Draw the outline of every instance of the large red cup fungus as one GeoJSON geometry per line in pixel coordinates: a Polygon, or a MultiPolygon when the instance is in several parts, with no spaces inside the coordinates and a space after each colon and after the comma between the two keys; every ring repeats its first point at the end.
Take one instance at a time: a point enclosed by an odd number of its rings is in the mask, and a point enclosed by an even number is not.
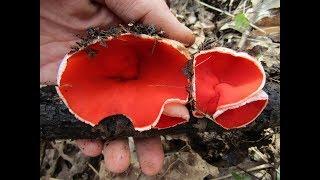
{"type": "Polygon", "coordinates": [[[182,70],[190,58],[183,45],[175,41],[166,39],[159,39],[145,35],[135,35],[128,33],[113,37],[107,38],[104,45],[97,41],[88,46],[98,52],[93,57],[89,57],[87,53],[83,50],[70,54],[66,55],[60,64],[57,81],[58,84],[57,91],[64,102],[72,113],[79,119],[93,126],[98,124],[102,120],[108,116],[120,114],[125,115],[132,123],[135,129],[140,131],[147,130],[151,128],[167,128],[187,121],[186,119],[176,118],[171,119],[167,116],[162,114],[165,104],[175,103],[185,105],[188,100],[188,94],[186,88],[189,82],[187,78],[183,75],[182,70]]]}
{"type": "Polygon", "coordinates": [[[262,89],[265,83],[265,73],[260,63],[248,54],[221,47],[217,47],[212,49],[199,52],[194,57],[192,67],[188,67],[192,76],[191,81],[183,75],[182,71],[190,58],[189,54],[183,45],[173,40],[152,37],[147,35],[140,35],[125,33],[102,40],[98,38],[92,42],[84,49],[66,55],[60,65],[57,80],[58,85],[57,92],[73,114],[79,119],[93,126],[108,116],[121,114],[129,118],[136,130],[142,131],[152,128],[163,129],[187,122],[189,118],[188,111],[184,105],[188,102],[188,93],[185,87],[192,87],[189,91],[193,100],[193,115],[197,117],[207,117],[213,120],[225,129],[239,128],[245,126],[254,120],[260,114],[267,104],[268,96],[262,89]],[[171,117],[170,112],[180,110],[184,111],[184,117],[171,117]],[[92,57],[88,55],[88,48],[97,52],[92,57]],[[167,110],[174,106],[178,108],[174,110],[167,110]]]}
{"type": "Polygon", "coordinates": [[[221,47],[217,47],[210,50],[203,51],[195,55],[194,62],[193,93],[193,97],[195,101],[195,111],[192,113],[197,117],[209,116],[214,118],[216,123],[226,129],[238,128],[246,125],[253,121],[260,114],[267,104],[268,96],[262,89],[265,83],[265,73],[260,63],[248,54],[221,47]]]}

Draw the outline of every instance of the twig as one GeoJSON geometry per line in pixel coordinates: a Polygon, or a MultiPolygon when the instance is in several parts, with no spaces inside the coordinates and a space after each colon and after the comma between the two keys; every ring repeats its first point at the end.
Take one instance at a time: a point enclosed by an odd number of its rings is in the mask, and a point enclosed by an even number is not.
{"type": "Polygon", "coordinates": [[[219,11],[217,12],[223,13],[233,18],[234,18],[234,15],[228,12],[227,12],[215,7],[205,3],[198,0],[194,0],[197,2],[202,5],[214,10],[219,11]]]}
{"type": "Polygon", "coordinates": [[[264,169],[272,168],[274,167],[270,164],[264,164],[251,168],[250,168],[246,170],[250,172],[264,169]]]}
{"type": "Polygon", "coordinates": [[[237,165],[236,168],[240,169],[240,170],[254,178],[259,180],[263,178],[259,178],[255,176],[255,175],[250,172],[249,172],[246,170],[242,168],[237,165]]]}
{"type": "Polygon", "coordinates": [[[96,175],[100,178],[98,171],[89,163],[87,163],[90,168],[94,171],[96,175]]]}
{"type": "Polygon", "coordinates": [[[182,7],[182,9],[186,9],[187,6],[189,2],[189,0],[186,0],[182,7]]]}
{"type": "Polygon", "coordinates": [[[229,13],[231,13],[231,10],[234,0],[230,0],[229,7],[229,13]]]}
{"type": "Polygon", "coordinates": [[[185,145],[176,152],[181,152],[184,148],[189,147],[187,148],[192,149],[188,143],[187,141],[186,144],[187,145],[185,145]]]}
{"type": "Polygon", "coordinates": [[[172,162],[161,176],[160,179],[165,176],[167,172],[171,169],[173,165],[179,161],[182,161],[178,158],[173,162],[172,162]]]}
{"type": "Polygon", "coordinates": [[[183,175],[177,168],[176,170],[182,177],[183,175]]]}
{"type": "MultiPolygon", "coordinates": [[[[264,169],[272,168],[274,167],[270,164],[263,164],[252,168],[246,169],[247,172],[251,172],[264,169]]],[[[213,179],[214,180],[219,180],[226,179],[232,177],[232,176],[231,172],[230,174],[223,176],[213,179]]],[[[238,172],[241,173],[245,173],[243,172],[238,172]]]]}
{"type": "Polygon", "coordinates": [[[256,153],[264,162],[269,163],[269,162],[265,155],[260,152],[257,148],[258,147],[251,147],[253,148],[249,148],[256,153]]]}
{"type": "Polygon", "coordinates": [[[249,36],[251,28],[249,28],[245,30],[243,34],[242,32],[242,36],[238,44],[238,46],[239,50],[243,50],[243,48],[248,36],[249,36]]]}
{"type": "Polygon", "coordinates": [[[243,13],[245,13],[246,6],[247,0],[244,1],[243,9],[243,13]]]}
{"type": "Polygon", "coordinates": [[[257,26],[250,22],[250,26],[259,31],[265,34],[267,34],[267,32],[257,26]]]}
{"type": "Polygon", "coordinates": [[[265,155],[261,153],[258,148],[251,148],[251,150],[255,152],[265,163],[267,163],[274,168],[276,172],[280,174],[280,173],[276,167],[272,164],[269,163],[268,159],[267,159],[263,156],[265,155]]]}
{"type": "MultiPolygon", "coordinates": [[[[233,18],[235,17],[234,15],[228,12],[222,10],[210,5],[205,3],[198,0],[194,0],[197,2],[202,5],[214,10],[219,11],[217,12],[223,13],[233,18]]],[[[258,27],[252,23],[250,21],[250,26],[265,34],[267,33],[262,29],[258,27]]]]}
{"type": "MultiPolygon", "coordinates": [[[[263,42],[267,44],[269,44],[277,47],[280,46],[279,43],[270,42],[262,40],[250,38],[247,38],[247,40],[252,41],[259,42],[263,42]]],[[[240,38],[242,37],[236,35],[232,37],[237,38],[241,39],[240,38]]]]}
{"type": "Polygon", "coordinates": [[[69,161],[73,166],[74,164],[74,160],[70,157],[68,155],[64,154],[63,149],[64,149],[64,145],[62,143],[61,145],[57,147],[57,145],[52,142],[51,143],[52,147],[58,151],[59,156],[63,158],[64,160],[69,161]]]}

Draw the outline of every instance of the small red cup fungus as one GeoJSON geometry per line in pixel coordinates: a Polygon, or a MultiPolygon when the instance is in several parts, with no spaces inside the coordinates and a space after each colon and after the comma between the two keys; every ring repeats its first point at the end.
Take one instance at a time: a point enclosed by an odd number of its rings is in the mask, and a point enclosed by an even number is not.
{"type": "Polygon", "coordinates": [[[193,97],[195,101],[195,109],[193,112],[194,116],[199,117],[208,116],[214,118],[216,123],[226,129],[239,128],[248,124],[254,120],[260,114],[267,104],[268,96],[262,89],[265,83],[265,73],[261,64],[251,56],[243,52],[237,52],[227,48],[217,47],[213,49],[202,51],[194,56],[194,76],[192,81],[193,85],[193,97]]]}
{"type": "Polygon", "coordinates": [[[57,90],[58,93],[71,112],[80,120],[93,126],[98,124],[102,120],[108,116],[120,114],[125,115],[132,123],[135,129],[140,131],[147,130],[153,127],[161,129],[174,126],[187,121],[188,119],[173,117],[174,121],[169,121],[167,116],[162,114],[165,105],[175,103],[185,105],[188,100],[188,94],[186,90],[189,80],[183,75],[182,70],[187,62],[190,58],[186,50],[183,45],[175,41],[162,38],[157,38],[146,35],[138,35],[129,33],[125,33],[114,37],[110,37],[102,44],[97,41],[91,43],[88,47],[97,52],[94,56],[90,57],[83,49],[65,56],[60,65],[57,80],[58,85],[57,90]]]}

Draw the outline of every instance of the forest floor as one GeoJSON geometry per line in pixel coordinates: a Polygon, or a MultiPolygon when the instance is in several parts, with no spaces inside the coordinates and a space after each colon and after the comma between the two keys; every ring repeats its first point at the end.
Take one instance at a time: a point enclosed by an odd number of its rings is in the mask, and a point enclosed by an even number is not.
{"type": "MultiPolygon", "coordinates": [[[[266,141],[262,143],[251,143],[252,147],[244,147],[240,150],[227,153],[230,147],[225,147],[214,132],[197,133],[197,137],[191,137],[187,135],[161,136],[165,153],[164,167],[158,175],[151,177],[145,176],[139,168],[132,137],[129,141],[131,153],[131,164],[129,169],[121,174],[114,174],[105,170],[102,155],[94,158],[90,158],[83,156],[72,140],[58,140],[47,143],[41,143],[40,150],[44,151],[44,156],[40,158],[41,164],[40,175],[42,179],[137,179],[141,180],[146,179],[267,179],[280,179],[280,126],[276,125],[262,130],[258,136],[266,141]],[[200,138],[202,143],[194,144],[200,138]]],[[[222,46],[247,52],[261,62],[267,73],[267,80],[280,84],[280,0],[204,0],[200,1],[194,0],[167,0],[173,14],[183,23],[193,31],[196,37],[196,42],[189,48],[191,53],[196,53],[202,48],[204,44],[212,46],[222,46]]]]}

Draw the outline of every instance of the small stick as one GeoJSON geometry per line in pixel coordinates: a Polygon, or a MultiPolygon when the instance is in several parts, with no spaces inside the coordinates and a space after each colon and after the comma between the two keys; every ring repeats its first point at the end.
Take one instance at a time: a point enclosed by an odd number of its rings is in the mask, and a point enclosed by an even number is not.
{"type": "Polygon", "coordinates": [[[64,154],[63,150],[64,148],[64,144],[60,144],[58,147],[58,145],[53,143],[52,141],[51,143],[50,143],[52,147],[58,151],[59,156],[63,158],[65,160],[69,162],[73,165],[74,164],[74,160],[70,157],[68,155],[64,154]]]}
{"type": "Polygon", "coordinates": [[[178,158],[172,162],[168,167],[160,178],[160,179],[166,175],[168,171],[172,168],[173,165],[179,161],[182,161],[178,158]]]}
{"type": "Polygon", "coordinates": [[[96,175],[100,178],[98,171],[89,163],[87,163],[90,168],[94,171],[96,175]]]}
{"type": "MultiPolygon", "coordinates": [[[[270,42],[257,39],[249,38],[247,38],[247,40],[257,42],[264,42],[264,43],[272,45],[277,47],[281,45],[278,43],[270,42]]],[[[238,36],[234,36],[232,37],[240,39],[242,37],[238,36]]]]}
{"type": "Polygon", "coordinates": [[[250,172],[245,170],[245,169],[242,168],[237,165],[236,168],[240,169],[240,170],[254,178],[260,180],[258,179],[262,179],[255,176],[255,175],[250,172]]]}
{"type": "Polygon", "coordinates": [[[229,13],[231,13],[231,10],[234,0],[230,0],[229,7],[229,13]]]}

